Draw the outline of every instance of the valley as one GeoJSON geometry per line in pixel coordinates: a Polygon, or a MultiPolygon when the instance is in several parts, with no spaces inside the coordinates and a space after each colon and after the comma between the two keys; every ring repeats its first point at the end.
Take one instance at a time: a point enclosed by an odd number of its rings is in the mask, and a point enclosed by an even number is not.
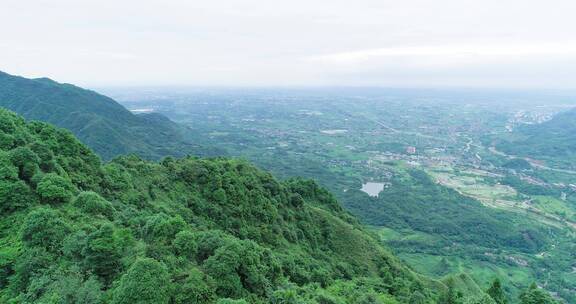
{"type": "Polygon", "coordinates": [[[290,0],[133,1],[0,0],[0,288],[0,304],[576,304],[576,18],[576,1],[474,1],[290,0]]]}
{"type": "Polygon", "coordinates": [[[572,170],[525,157],[513,157],[498,150],[492,145],[493,137],[506,136],[520,125],[547,122],[554,114],[567,109],[568,98],[531,92],[499,92],[435,91],[367,89],[221,90],[105,91],[130,109],[149,108],[187,126],[194,140],[224,148],[229,155],[247,159],[283,178],[302,176],[315,179],[336,194],[345,207],[376,233],[402,258],[421,273],[440,277],[452,273],[465,272],[484,285],[493,279],[495,273],[502,277],[514,296],[534,280],[565,299],[575,300],[576,278],[572,272],[576,223],[576,178],[572,170]],[[426,178],[436,184],[437,193],[430,193],[430,189],[415,190],[415,185],[426,182],[426,178]],[[453,208],[475,209],[481,217],[472,219],[453,208]],[[407,192],[413,192],[415,209],[404,207],[407,192]],[[383,190],[379,193],[360,191],[364,184],[383,190]],[[509,235],[500,240],[491,238],[485,233],[509,235]],[[466,199],[471,201],[460,207],[453,205],[466,199]],[[494,224],[508,221],[508,227],[494,224]],[[428,217],[435,212],[439,219],[428,217]]]}

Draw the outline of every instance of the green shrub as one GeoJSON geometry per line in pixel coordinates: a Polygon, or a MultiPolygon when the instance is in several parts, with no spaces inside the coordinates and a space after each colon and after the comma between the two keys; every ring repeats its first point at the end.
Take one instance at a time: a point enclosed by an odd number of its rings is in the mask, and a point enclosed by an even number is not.
{"type": "Polygon", "coordinates": [[[32,211],[26,218],[22,226],[22,240],[25,245],[32,247],[36,246],[41,247],[51,252],[55,252],[61,248],[62,242],[69,232],[69,227],[55,210],[44,208],[43,208],[32,211]]]}
{"type": "Polygon", "coordinates": [[[192,269],[189,273],[186,279],[182,283],[177,285],[174,294],[174,300],[175,304],[196,304],[213,303],[215,296],[215,289],[212,281],[196,269],[192,269]]]}
{"type": "Polygon", "coordinates": [[[186,230],[178,233],[173,241],[173,245],[175,250],[178,255],[186,257],[190,259],[195,258],[198,251],[198,247],[196,241],[196,235],[190,231],[186,230]]]}
{"type": "Polygon", "coordinates": [[[82,210],[82,212],[93,215],[102,215],[108,218],[112,217],[114,209],[111,203],[107,201],[98,194],[94,192],[90,191],[85,191],[87,192],[82,192],[77,196],[73,202],[74,206],[82,210]]]}
{"type": "Polygon", "coordinates": [[[54,173],[50,173],[43,176],[37,186],[36,190],[41,199],[45,203],[55,205],[69,202],[72,197],[73,186],[70,181],[54,173]]]}
{"type": "Polygon", "coordinates": [[[4,213],[8,213],[17,210],[25,208],[32,205],[36,202],[36,198],[28,185],[22,181],[18,181],[14,182],[4,181],[0,180],[0,211],[4,213]]]}
{"type": "Polygon", "coordinates": [[[156,260],[148,258],[141,258],[134,262],[127,272],[121,278],[118,286],[115,290],[111,304],[131,304],[135,303],[144,304],[158,304],[169,303],[170,297],[170,281],[168,273],[165,267],[156,260]]]}

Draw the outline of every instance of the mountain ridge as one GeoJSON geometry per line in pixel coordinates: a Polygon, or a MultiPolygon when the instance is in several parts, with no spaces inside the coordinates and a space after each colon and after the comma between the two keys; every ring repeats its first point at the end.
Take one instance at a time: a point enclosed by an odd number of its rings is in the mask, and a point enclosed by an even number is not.
{"type": "Polygon", "coordinates": [[[352,303],[361,298],[372,303],[408,303],[415,299],[426,302],[439,298],[446,288],[442,283],[420,276],[407,268],[345,212],[331,194],[311,180],[293,179],[281,182],[245,161],[221,158],[203,159],[192,157],[176,159],[168,157],[159,162],[149,162],[134,155],[118,157],[107,163],[101,163],[97,156],[65,130],[40,122],[29,122],[6,110],[0,110],[0,133],[3,139],[0,143],[0,211],[0,300],[8,302],[41,303],[196,303],[231,303],[226,298],[238,299],[239,303],[352,303]]]}
{"type": "Polygon", "coordinates": [[[48,78],[29,79],[0,72],[0,106],[16,112],[28,119],[48,122],[70,130],[82,141],[92,148],[105,160],[121,155],[135,153],[147,159],[158,159],[164,156],[183,156],[187,154],[203,154],[206,150],[186,139],[183,127],[158,114],[134,114],[112,99],[93,91],[84,89],[71,84],[60,83],[48,78]]]}

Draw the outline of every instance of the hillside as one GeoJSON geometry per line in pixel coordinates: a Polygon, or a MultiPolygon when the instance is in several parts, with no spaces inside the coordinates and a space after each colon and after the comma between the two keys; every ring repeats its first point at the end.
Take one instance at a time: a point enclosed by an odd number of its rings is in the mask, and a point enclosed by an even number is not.
{"type": "Polygon", "coordinates": [[[332,195],[311,181],[296,179],[281,182],[243,161],[225,159],[167,158],[159,163],[148,162],[135,156],[120,157],[107,164],[100,163],[98,157],[66,131],[40,122],[28,122],[8,111],[0,110],[0,245],[0,303],[318,303],[428,303],[446,294],[444,285],[419,276],[406,268],[344,212],[332,195]],[[245,299],[236,302],[222,298],[245,299]]]}
{"type": "Polygon", "coordinates": [[[519,128],[510,136],[504,139],[499,140],[497,144],[498,149],[509,154],[533,158],[539,160],[543,160],[566,167],[574,168],[574,161],[576,158],[576,108],[565,112],[559,113],[550,120],[541,124],[533,125],[526,125],[519,128]]]}
{"type": "MultiPolygon", "coordinates": [[[[444,187],[438,184],[427,174],[423,171],[410,168],[404,171],[397,171],[397,176],[391,179],[391,186],[385,189],[376,197],[371,197],[358,190],[347,191],[342,197],[348,209],[367,224],[371,226],[392,228],[399,231],[409,229],[433,236],[437,238],[433,243],[436,252],[447,246],[458,244],[472,245],[479,248],[510,249],[515,251],[537,253],[549,246],[549,238],[553,229],[528,220],[523,216],[515,213],[487,207],[474,199],[463,195],[452,189],[444,187]]],[[[416,240],[410,240],[413,245],[416,240]]]]}
{"type": "Polygon", "coordinates": [[[112,99],[92,91],[87,90],[68,84],[62,84],[46,78],[34,79],[28,79],[0,72],[0,106],[11,110],[31,120],[45,121],[70,130],[85,144],[91,148],[104,159],[110,159],[114,156],[135,153],[146,159],[158,159],[166,155],[181,156],[192,153],[201,154],[207,152],[200,147],[189,142],[185,139],[182,127],[174,123],[160,114],[149,114],[135,115],[112,99]]]}

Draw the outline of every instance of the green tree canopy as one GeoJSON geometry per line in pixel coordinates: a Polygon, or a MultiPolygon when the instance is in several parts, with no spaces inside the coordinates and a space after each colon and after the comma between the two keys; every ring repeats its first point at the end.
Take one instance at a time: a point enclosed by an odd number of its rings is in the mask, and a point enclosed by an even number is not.
{"type": "Polygon", "coordinates": [[[121,278],[119,284],[114,293],[112,304],[158,304],[169,303],[171,289],[171,285],[168,273],[165,267],[156,260],[148,258],[142,258],[135,261],[125,274],[121,278]]]}
{"type": "Polygon", "coordinates": [[[56,211],[49,208],[41,208],[31,212],[26,218],[22,227],[22,240],[24,244],[31,247],[36,246],[41,247],[49,251],[54,252],[60,249],[62,242],[70,230],[68,226],[58,213],[56,211]]]}
{"type": "Polygon", "coordinates": [[[68,202],[72,198],[72,194],[73,186],[70,181],[54,173],[48,173],[42,177],[40,181],[37,186],[37,191],[42,201],[46,203],[54,205],[68,202]]]}
{"type": "Polygon", "coordinates": [[[503,290],[502,287],[500,280],[496,278],[486,292],[497,304],[507,304],[507,299],[506,295],[503,290]]]}

